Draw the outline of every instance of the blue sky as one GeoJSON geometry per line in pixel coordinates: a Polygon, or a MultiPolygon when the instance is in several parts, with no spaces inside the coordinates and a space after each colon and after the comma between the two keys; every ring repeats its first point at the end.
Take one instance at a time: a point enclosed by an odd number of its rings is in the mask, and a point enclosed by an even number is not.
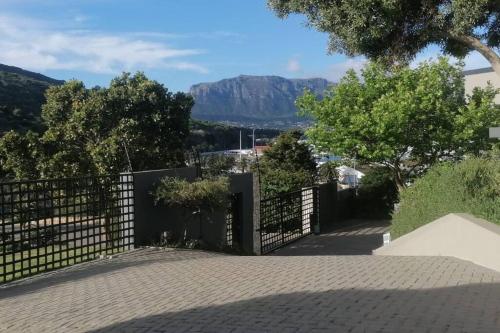
{"type": "MultiPolygon", "coordinates": [[[[342,55],[328,55],[326,51],[327,41],[326,35],[305,27],[303,17],[296,16],[283,20],[278,19],[266,6],[266,0],[14,0],[0,0],[0,63],[17,66],[42,73],[60,79],[81,79],[88,87],[96,85],[106,86],[113,77],[124,71],[144,71],[148,76],[165,84],[169,89],[187,91],[192,84],[214,81],[243,74],[254,75],[278,75],[286,77],[323,77],[336,82],[348,68],[361,69],[365,61],[362,57],[350,59],[342,55]]],[[[474,52],[466,60],[466,68],[487,67],[488,63],[474,52]]],[[[437,48],[431,47],[420,54],[415,61],[437,56],[437,48]]]]}

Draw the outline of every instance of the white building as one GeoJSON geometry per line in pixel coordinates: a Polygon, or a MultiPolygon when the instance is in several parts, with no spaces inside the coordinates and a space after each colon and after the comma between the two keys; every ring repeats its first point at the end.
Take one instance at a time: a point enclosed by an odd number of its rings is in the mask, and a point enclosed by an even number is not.
{"type": "MultiPolygon", "coordinates": [[[[500,76],[495,73],[491,67],[486,67],[488,68],[483,68],[471,70],[464,71],[465,81],[465,88],[466,94],[472,94],[473,87],[479,87],[483,88],[486,87],[489,81],[495,88],[500,88],[500,76]]],[[[500,94],[497,94],[495,100],[495,104],[500,104],[500,94]]]]}

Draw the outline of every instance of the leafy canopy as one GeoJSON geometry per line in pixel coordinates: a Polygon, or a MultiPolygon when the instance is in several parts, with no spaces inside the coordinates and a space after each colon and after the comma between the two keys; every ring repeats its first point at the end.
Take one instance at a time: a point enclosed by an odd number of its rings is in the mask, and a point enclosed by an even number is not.
{"type": "Polygon", "coordinates": [[[153,192],[154,199],[156,204],[161,203],[168,206],[181,207],[197,211],[201,210],[210,211],[223,210],[227,208],[228,200],[230,194],[229,179],[223,175],[215,178],[203,179],[199,179],[192,182],[183,179],[172,177],[164,177],[156,187],[153,192]]]}
{"type": "MultiPolygon", "coordinates": [[[[49,88],[46,93],[47,101],[42,108],[42,116],[46,129],[39,141],[40,156],[30,162],[20,151],[4,151],[2,157],[8,161],[14,161],[6,166],[8,172],[22,178],[34,175],[21,169],[36,166],[37,175],[44,177],[65,177],[86,175],[119,173],[129,168],[128,154],[133,171],[180,166],[184,161],[184,144],[189,132],[190,110],[193,104],[192,98],[183,93],[172,93],[160,83],[148,79],[142,72],[132,75],[125,73],[111,81],[109,88],[98,88],[88,89],[78,80],[69,81],[62,85],[49,88]],[[27,161],[24,167],[18,161],[22,159],[27,161]]],[[[20,141],[19,147],[25,147],[30,139],[19,134],[12,134],[2,140],[3,145],[16,141],[20,141]]]]}
{"type": "Polygon", "coordinates": [[[350,56],[364,55],[371,59],[382,59],[392,62],[407,62],[413,59],[418,52],[431,44],[438,44],[446,52],[455,56],[464,56],[473,49],[477,50],[491,62],[498,75],[500,75],[500,59],[494,50],[500,46],[500,0],[416,0],[408,1],[386,0],[345,0],[341,1],[321,0],[268,0],[269,7],[281,18],[293,13],[306,15],[309,25],[320,31],[329,33],[329,51],[345,53],[350,56]]]}
{"type": "Polygon", "coordinates": [[[270,149],[266,150],[263,156],[259,162],[259,169],[263,196],[267,197],[313,185],[316,172],[316,164],[309,148],[306,144],[301,142],[300,139],[302,134],[298,131],[290,131],[280,135],[270,149]]]}
{"type": "Polygon", "coordinates": [[[391,231],[392,236],[399,237],[441,217],[450,213],[468,213],[485,219],[493,223],[500,224],[500,164],[497,159],[489,158],[471,158],[459,163],[441,163],[434,166],[422,177],[417,180],[413,185],[401,193],[400,209],[393,217],[391,231]]]}
{"type": "Polygon", "coordinates": [[[391,168],[399,188],[404,187],[410,176],[415,172],[423,171],[430,165],[443,158],[459,157],[466,153],[478,153],[491,147],[492,142],[487,139],[487,127],[500,125],[500,107],[492,103],[496,92],[492,87],[475,90],[473,96],[464,97],[464,80],[461,67],[449,65],[446,58],[440,58],[436,63],[427,62],[420,64],[415,70],[408,67],[398,67],[388,71],[385,66],[375,63],[370,64],[363,70],[361,79],[351,70],[336,87],[332,87],[323,100],[319,100],[310,91],[296,101],[301,112],[313,116],[316,121],[315,125],[307,131],[307,135],[317,147],[340,156],[355,158],[368,163],[379,163],[391,168]]]}

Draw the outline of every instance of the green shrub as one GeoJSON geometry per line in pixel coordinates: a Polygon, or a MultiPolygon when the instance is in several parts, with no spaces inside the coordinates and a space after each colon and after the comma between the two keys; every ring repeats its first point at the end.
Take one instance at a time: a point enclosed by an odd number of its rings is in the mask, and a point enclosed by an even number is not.
{"type": "Polygon", "coordinates": [[[331,183],[337,180],[339,175],[337,170],[335,169],[340,166],[341,166],[342,163],[338,161],[329,161],[319,166],[318,171],[318,178],[319,182],[326,183],[331,183]]]}
{"type": "Polygon", "coordinates": [[[300,141],[301,135],[300,131],[289,131],[280,135],[270,149],[266,150],[259,162],[259,165],[255,165],[254,170],[259,172],[261,187],[261,192],[264,197],[269,197],[296,190],[313,185],[316,172],[316,163],[308,146],[304,143],[300,141]]]}
{"type": "Polygon", "coordinates": [[[483,158],[472,158],[459,163],[444,163],[434,166],[421,178],[401,193],[401,202],[399,210],[393,217],[391,233],[394,238],[398,237],[414,230],[423,225],[450,213],[468,213],[500,225],[500,164],[498,160],[483,158]]]}
{"type": "Polygon", "coordinates": [[[368,171],[361,180],[361,182],[356,199],[356,214],[358,217],[381,218],[389,218],[393,211],[394,205],[398,200],[398,190],[393,178],[392,173],[386,168],[376,168],[368,171]]]}
{"type": "Polygon", "coordinates": [[[235,166],[236,162],[235,158],[232,156],[214,154],[204,157],[202,160],[202,164],[203,174],[209,177],[215,177],[219,176],[228,175],[235,166]]]}
{"type": "Polygon", "coordinates": [[[304,170],[291,171],[282,169],[267,169],[266,171],[261,173],[261,191],[264,198],[266,198],[293,191],[306,187],[312,186],[314,183],[314,178],[308,171],[304,170]]]}
{"type": "Polygon", "coordinates": [[[230,196],[229,181],[228,177],[219,177],[211,179],[207,179],[197,180],[193,182],[188,182],[187,180],[171,177],[166,177],[161,179],[159,184],[153,191],[154,200],[156,204],[162,203],[168,206],[175,206],[198,211],[199,210],[212,211],[227,209],[229,194],[230,196]]]}

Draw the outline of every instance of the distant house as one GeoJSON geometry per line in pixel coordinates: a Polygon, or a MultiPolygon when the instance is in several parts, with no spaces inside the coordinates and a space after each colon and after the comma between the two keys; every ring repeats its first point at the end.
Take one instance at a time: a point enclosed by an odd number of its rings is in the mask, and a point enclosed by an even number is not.
{"type": "Polygon", "coordinates": [[[338,173],[339,180],[339,184],[341,188],[353,188],[357,187],[360,183],[360,182],[364,175],[365,174],[360,171],[355,169],[344,165],[341,166],[336,168],[336,169],[338,173]]]}
{"type": "Polygon", "coordinates": [[[266,145],[261,146],[257,145],[259,146],[255,146],[255,151],[257,154],[257,156],[260,156],[264,154],[264,152],[271,148],[270,146],[266,145]]]}
{"type": "MultiPolygon", "coordinates": [[[[471,70],[464,71],[465,81],[465,88],[466,94],[471,94],[474,87],[485,87],[489,81],[495,88],[500,88],[500,78],[494,71],[491,67],[486,67],[488,68],[483,68],[471,70]]],[[[500,104],[500,94],[496,94],[495,103],[500,104]]]]}

